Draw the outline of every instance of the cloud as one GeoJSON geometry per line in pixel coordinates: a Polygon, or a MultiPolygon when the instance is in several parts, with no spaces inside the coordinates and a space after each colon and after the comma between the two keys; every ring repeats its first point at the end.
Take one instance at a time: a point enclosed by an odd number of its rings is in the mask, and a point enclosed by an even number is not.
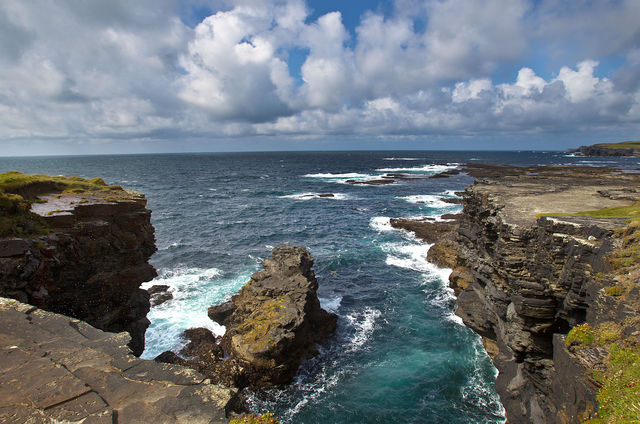
{"type": "Polygon", "coordinates": [[[304,0],[231,0],[64,2],[6,0],[0,4],[0,139],[105,140],[124,138],[151,140],[167,137],[203,138],[268,136],[303,137],[358,135],[397,137],[499,135],[617,130],[629,133],[640,129],[640,37],[635,24],[640,13],[638,1],[568,2],[513,0],[396,0],[392,13],[364,11],[357,27],[346,28],[339,10],[315,17],[312,4],[304,0]],[[210,15],[196,19],[194,10],[212,10],[210,15]],[[179,17],[189,15],[188,24],[179,17]]]}

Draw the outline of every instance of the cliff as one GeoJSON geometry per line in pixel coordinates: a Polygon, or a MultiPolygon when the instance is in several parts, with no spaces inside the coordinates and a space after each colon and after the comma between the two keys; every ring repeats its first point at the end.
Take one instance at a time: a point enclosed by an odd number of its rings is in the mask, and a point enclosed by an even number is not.
{"type": "Polygon", "coordinates": [[[87,180],[75,177],[51,177],[39,175],[26,175],[14,172],[0,175],[0,296],[9,297],[41,308],[85,321],[99,329],[112,332],[128,332],[131,336],[130,347],[137,356],[144,350],[144,334],[149,324],[146,315],[149,310],[149,294],[139,288],[142,282],[151,280],[157,273],[147,261],[155,251],[154,230],[150,223],[151,212],[145,208],[146,201],[143,195],[125,190],[118,186],[108,186],[101,179],[87,180]]]}
{"type": "Polygon", "coordinates": [[[598,409],[597,394],[607,383],[607,372],[610,361],[609,352],[614,344],[624,349],[632,343],[625,335],[640,334],[634,319],[638,314],[637,274],[622,289],[620,271],[612,267],[611,257],[620,249],[620,236],[629,220],[614,217],[628,212],[640,194],[638,175],[607,169],[560,167],[535,167],[486,172],[473,170],[479,178],[463,195],[463,212],[457,231],[457,256],[450,284],[458,296],[458,314],[469,327],[482,336],[484,344],[499,371],[496,388],[505,407],[509,423],[576,423],[595,416],[598,409]],[[567,333],[579,324],[599,329],[615,327],[614,336],[607,340],[594,334],[589,342],[567,340],[567,333]],[[583,211],[614,207],[611,217],[577,216],[538,216],[547,213],[572,214],[583,211]]]}
{"type": "Polygon", "coordinates": [[[169,423],[227,423],[226,414],[236,394],[236,390],[213,384],[199,373],[187,368],[136,358],[126,346],[130,338],[127,333],[106,333],[78,320],[46,311],[10,299],[0,298],[0,341],[0,421],[4,423],[127,423],[146,422],[169,423]]]}

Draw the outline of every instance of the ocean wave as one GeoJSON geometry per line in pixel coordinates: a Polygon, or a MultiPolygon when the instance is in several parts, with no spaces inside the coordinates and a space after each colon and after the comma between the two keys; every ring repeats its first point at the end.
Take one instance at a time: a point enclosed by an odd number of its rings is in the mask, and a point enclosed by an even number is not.
{"type": "Polygon", "coordinates": [[[369,181],[379,179],[380,175],[371,174],[353,173],[339,173],[335,174],[331,173],[319,173],[315,174],[306,174],[302,176],[308,178],[315,178],[323,180],[327,182],[339,183],[346,184],[346,181],[350,180],[363,181],[369,181]]]}
{"type": "Polygon", "coordinates": [[[386,258],[385,263],[389,265],[412,270],[424,273],[432,271],[432,265],[426,261],[426,256],[431,245],[422,243],[408,244],[405,242],[392,242],[388,243],[382,243],[380,246],[383,251],[388,254],[386,258]]]}
{"type": "Polygon", "coordinates": [[[406,157],[386,157],[388,158],[383,158],[383,160],[394,161],[411,161],[420,160],[420,158],[406,157]]]}
{"type": "Polygon", "coordinates": [[[373,217],[370,221],[369,226],[373,229],[378,232],[387,232],[395,230],[390,223],[390,217],[373,217]]]}
{"type": "Polygon", "coordinates": [[[180,338],[180,334],[188,328],[205,327],[220,337],[224,332],[224,327],[212,321],[208,316],[207,311],[210,306],[221,303],[229,299],[248,279],[252,273],[248,272],[232,277],[225,277],[222,271],[217,268],[209,268],[183,267],[161,270],[157,278],[143,284],[141,288],[146,289],[154,285],[168,285],[174,299],[151,308],[147,316],[152,323],[146,333],[145,351],[141,357],[150,359],[167,350],[178,351],[184,343],[180,338]]]}
{"type": "Polygon", "coordinates": [[[438,208],[448,208],[454,205],[443,201],[441,196],[435,195],[412,195],[408,196],[399,196],[395,198],[415,204],[424,204],[429,207],[438,208]]]}
{"type": "Polygon", "coordinates": [[[281,198],[288,198],[298,200],[322,199],[345,200],[349,197],[347,195],[340,193],[319,193],[307,192],[305,193],[278,196],[281,198]]]}
{"type": "Polygon", "coordinates": [[[370,338],[375,329],[375,321],[382,315],[381,311],[367,306],[362,312],[353,312],[345,316],[346,320],[354,327],[355,332],[351,338],[347,350],[349,352],[354,351],[362,347],[370,338]]]}
{"type": "Polygon", "coordinates": [[[389,168],[380,168],[375,171],[382,172],[420,172],[433,174],[440,173],[448,170],[457,169],[459,164],[449,164],[445,165],[435,164],[432,164],[419,167],[411,167],[389,168]]]}

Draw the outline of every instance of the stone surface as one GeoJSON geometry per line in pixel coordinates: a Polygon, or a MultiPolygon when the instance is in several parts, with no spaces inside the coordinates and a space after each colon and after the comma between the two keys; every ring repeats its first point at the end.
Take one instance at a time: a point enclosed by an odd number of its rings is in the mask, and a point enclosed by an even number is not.
{"type": "Polygon", "coordinates": [[[151,212],[145,208],[146,201],[142,195],[131,193],[130,197],[111,201],[98,197],[75,195],[39,195],[45,203],[32,203],[32,211],[42,216],[51,228],[51,234],[22,239],[0,239],[0,296],[13,298],[48,310],[84,320],[101,329],[114,332],[128,331],[131,336],[130,348],[139,356],[144,348],[144,334],[149,324],[146,315],[149,310],[149,294],[139,288],[142,282],[151,280],[157,273],[147,261],[155,251],[154,230],[150,223],[151,212]]]}
{"type": "Polygon", "coordinates": [[[249,386],[256,387],[285,384],[291,381],[303,359],[317,354],[316,344],[321,342],[335,330],[338,317],[321,309],[317,294],[318,284],[312,269],[313,259],[305,248],[292,246],[280,246],[273,249],[271,257],[263,261],[264,270],[253,274],[250,280],[230,302],[210,308],[209,314],[212,319],[226,326],[226,331],[220,344],[228,356],[223,359],[223,354],[212,335],[203,329],[188,330],[185,335],[191,341],[181,353],[192,358],[184,359],[166,352],[156,359],[174,363],[185,363],[201,371],[214,380],[229,385],[239,387],[249,386]]]}
{"type": "Polygon", "coordinates": [[[155,422],[162,423],[227,423],[226,413],[236,394],[235,389],[209,384],[203,375],[189,368],[137,359],[126,345],[130,337],[125,333],[106,333],[78,320],[38,309],[11,299],[0,298],[0,414],[0,421],[4,423],[52,423],[56,422],[115,423],[155,422]]]}

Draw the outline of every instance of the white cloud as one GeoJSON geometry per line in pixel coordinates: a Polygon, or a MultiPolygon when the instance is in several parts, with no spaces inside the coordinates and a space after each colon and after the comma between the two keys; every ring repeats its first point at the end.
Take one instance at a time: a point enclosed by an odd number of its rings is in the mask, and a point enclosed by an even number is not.
{"type": "Polygon", "coordinates": [[[340,11],[312,18],[310,5],[304,0],[193,0],[198,6],[207,5],[215,12],[189,28],[177,16],[190,4],[175,0],[88,2],[64,2],[4,0],[0,5],[0,138],[66,138],[70,139],[163,138],[165,133],[188,137],[240,137],[256,135],[325,136],[336,134],[365,134],[376,136],[511,134],[535,132],[584,131],[595,128],[640,129],[640,33],[634,30],[640,10],[638,1],[568,2],[513,0],[396,0],[394,13],[366,12],[356,28],[345,28],[340,11]],[[598,71],[608,59],[605,55],[618,55],[622,64],[604,78],[598,71]],[[299,63],[292,60],[292,49],[306,54],[299,63]],[[579,36],[593,25],[595,35],[579,36]]]}

